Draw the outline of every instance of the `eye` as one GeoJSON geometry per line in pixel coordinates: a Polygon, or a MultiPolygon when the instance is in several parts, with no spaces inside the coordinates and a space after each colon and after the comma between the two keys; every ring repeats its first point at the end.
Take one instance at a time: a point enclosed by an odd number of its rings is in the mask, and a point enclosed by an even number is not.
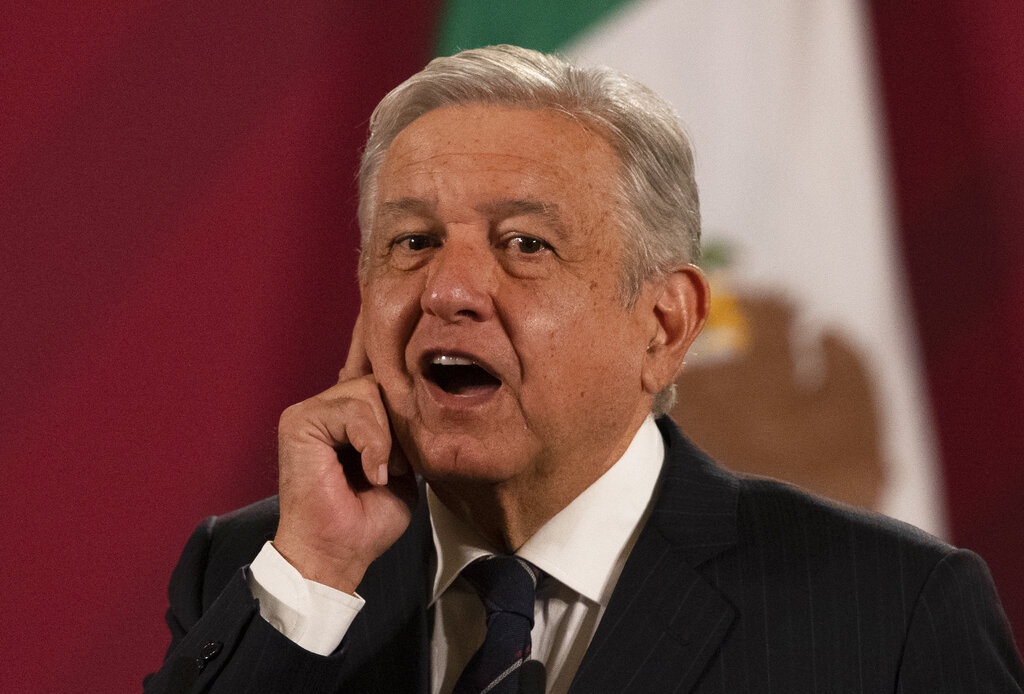
{"type": "Polygon", "coordinates": [[[395,232],[387,242],[383,256],[391,267],[401,270],[415,270],[431,259],[433,251],[443,245],[443,237],[430,231],[395,232]]]}
{"type": "Polygon", "coordinates": [[[411,233],[398,236],[392,243],[393,246],[405,251],[417,252],[440,246],[440,242],[433,235],[418,233],[411,233]]]}
{"type": "Polygon", "coordinates": [[[539,253],[542,251],[551,249],[550,245],[543,241],[534,237],[520,235],[512,237],[509,241],[509,246],[524,254],[531,255],[539,253]]]}

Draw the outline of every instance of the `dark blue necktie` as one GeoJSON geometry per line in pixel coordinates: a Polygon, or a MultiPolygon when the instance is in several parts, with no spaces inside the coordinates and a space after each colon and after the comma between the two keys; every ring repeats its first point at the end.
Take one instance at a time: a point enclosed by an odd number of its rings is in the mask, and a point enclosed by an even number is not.
{"type": "Polygon", "coordinates": [[[462,574],[475,588],[485,607],[487,629],[485,639],[460,676],[453,690],[453,694],[515,694],[519,691],[520,668],[529,658],[531,651],[531,630],[534,623],[535,590],[541,572],[529,562],[512,555],[500,555],[476,561],[465,568],[462,574]]]}

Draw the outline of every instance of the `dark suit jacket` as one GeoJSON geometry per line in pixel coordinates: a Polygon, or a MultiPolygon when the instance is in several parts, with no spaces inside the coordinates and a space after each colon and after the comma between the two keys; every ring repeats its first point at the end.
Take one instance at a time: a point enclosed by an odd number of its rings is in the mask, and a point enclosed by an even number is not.
{"type": "MultiPolygon", "coordinates": [[[[1021,692],[1024,674],[986,566],[975,554],[949,546],[908,525],[834,506],[773,480],[738,478],[720,469],[689,443],[666,417],[658,421],[668,450],[653,512],[629,558],[606,611],[572,685],[572,693],[624,692],[735,693],[771,692],[943,694],[1021,692]]],[[[427,607],[433,552],[426,506],[422,501],[406,534],[370,568],[358,590],[367,601],[336,653],[324,658],[300,649],[260,618],[246,583],[245,567],[275,531],[278,515],[276,499],[269,499],[225,516],[208,519],[193,533],[171,578],[167,616],[173,639],[162,670],[146,679],[146,692],[428,692],[430,617],[427,607]]]]}

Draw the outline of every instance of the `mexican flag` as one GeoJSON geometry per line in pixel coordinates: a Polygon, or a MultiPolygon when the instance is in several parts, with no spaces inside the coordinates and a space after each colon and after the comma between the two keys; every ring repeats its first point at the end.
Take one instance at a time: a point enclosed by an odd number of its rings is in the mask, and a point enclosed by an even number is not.
{"type": "Polygon", "coordinates": [[[3,610],[14,630],[0,672],[0,691],[133,691],[160,660],[169,637],[161,622],[169,573],[189,532],[201,518],[275,493],[275,425],[282,409],[327,387],[337,376],[357,309],[354,175],[369,113],[381,96],[435,55],[502,41],[556,52],[627,71],[672,101],[694,142],[704,217],[704,265],[716,293],[711,325],[686,364],[674,417],[727,467],[787,478],[822,494],[900,517],[977,551],[988,561],[1018,636],[1024,629],[1024,233],[1024,16],[1018,0],[916,4],[843,0],[716,2],[709,0],[424,0],[176,3],[43,2],[6,7],[0,27],[0,259],[1,332],[0,462],[4,467],[3,610]]]}

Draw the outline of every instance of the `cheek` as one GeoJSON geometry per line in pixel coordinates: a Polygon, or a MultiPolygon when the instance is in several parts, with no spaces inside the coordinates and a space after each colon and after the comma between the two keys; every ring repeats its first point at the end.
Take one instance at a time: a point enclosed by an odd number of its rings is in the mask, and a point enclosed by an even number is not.
{"type": "Polygon", "coordinates": [[[375,373],[388,367],[393,368],[404,360],[404,347],[408,342],[419,312],[419,296],[411,287],[404,287],[392,282],[381,281],[367,284],[362,293],[361,313],[365,331],[367,353],[374,367],[375,373]]]}
{"type": "Polygon", "coordinates": [[[524,377],[529,377],[529,369],[561,362],[566,355],[578,350],[581,341],[580,328],[587,324],[585,304],[564,293],[546,292],[534,294],[524,294],[514,297],[507,297],[504,322],[510,339],[523,362],[524,377]]]}
{"type": "Polygon", "coordinates": [[[599,393],[626,387],[638,380],[639,366],[642,360],[642,345],[636,334],[637,326],[607,296],[581,292],[577,297],[566,291],[545,302],[532,301],[530,310],[520,311],[516,324],[518,335],[512,335],[514,343],[520,345],[520,355],[523,360],[524,382],[534,387],[530,395],[539,401],[578,405],[599,393]]]}

